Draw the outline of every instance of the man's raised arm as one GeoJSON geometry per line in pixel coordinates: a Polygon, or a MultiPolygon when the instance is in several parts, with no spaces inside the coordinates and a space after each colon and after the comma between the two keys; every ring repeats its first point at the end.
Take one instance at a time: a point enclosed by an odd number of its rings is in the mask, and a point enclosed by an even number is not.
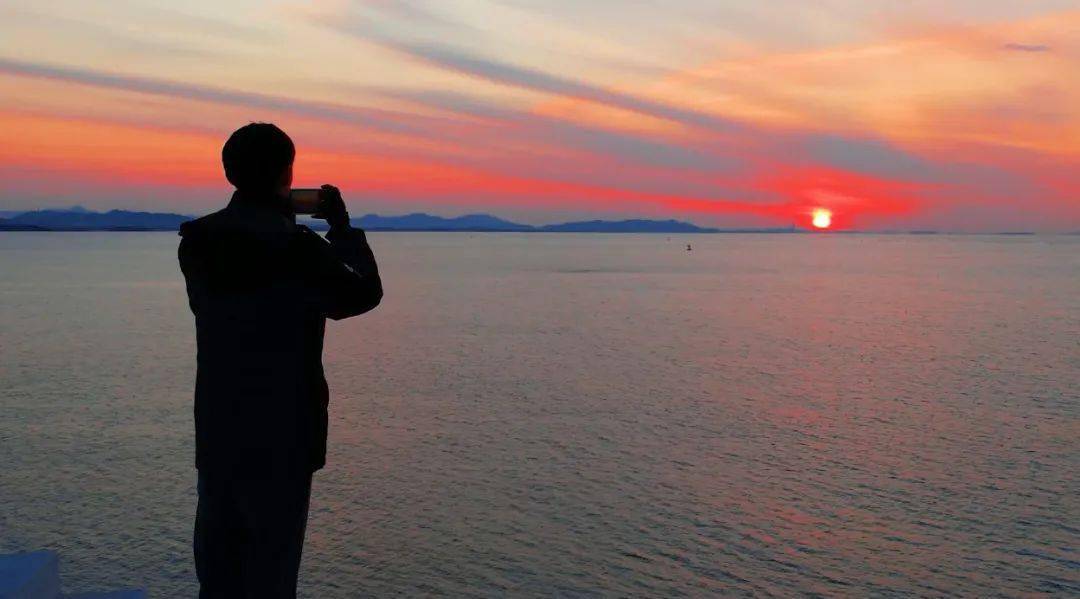
{"type": "Polygon", "coordinates": [[[332,186],[323,185],[323,204],[316,218],[325,218],[330,225],[330,229],[326,236],[329,244],[320,239],[320,266],[316,268],[324,311],[328,317],[337,320],[365,313],[376,307],[382,299],[383,291],[376,261],[362,229],[352,227],[339,191],[332,186]]]}

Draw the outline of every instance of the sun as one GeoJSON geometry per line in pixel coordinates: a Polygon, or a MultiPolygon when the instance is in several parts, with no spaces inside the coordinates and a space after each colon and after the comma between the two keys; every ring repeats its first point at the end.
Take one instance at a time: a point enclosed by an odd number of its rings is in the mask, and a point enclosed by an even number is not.
{"type": "Polygon", "coordinates": [[[830,210],[823,208],[817,208],[812,211],[812,225],[818,229],[827,229],[831,226],[832,220],[832,214],[830,210]]]}

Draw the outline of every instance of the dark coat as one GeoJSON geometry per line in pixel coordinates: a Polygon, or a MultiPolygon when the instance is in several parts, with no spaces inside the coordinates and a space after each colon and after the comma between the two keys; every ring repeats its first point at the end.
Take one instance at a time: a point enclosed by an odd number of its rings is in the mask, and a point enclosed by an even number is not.
{"type": "Polygon", "coordinates": [[[180,226],[179,262],[186,280],[189,304],[195,316],[198,355],[195,395],[196,468],[235,475],[319,470],[326,462],[328,390],[321,363],[325,318],[340,319],[368,312],[381,302],[382,288],[375,260],[362,230],[349,228],[330,230],[326,240],[307,227],[296,225],[293,218],[274,208],[271,200],[253,201],[236,194],[225,209],[180,226]]]}

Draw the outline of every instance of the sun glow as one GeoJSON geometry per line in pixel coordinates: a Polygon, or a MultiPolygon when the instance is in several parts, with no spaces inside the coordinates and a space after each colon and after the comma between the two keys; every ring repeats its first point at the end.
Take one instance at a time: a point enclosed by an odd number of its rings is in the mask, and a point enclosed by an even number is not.
{"type": "Polygon", "coordinates": [[[818,229],[826,229],[830,227],[832,222],[832,214],[829,210],[822,208],[813,209],[812,216],[812,225],[818,229]]]}

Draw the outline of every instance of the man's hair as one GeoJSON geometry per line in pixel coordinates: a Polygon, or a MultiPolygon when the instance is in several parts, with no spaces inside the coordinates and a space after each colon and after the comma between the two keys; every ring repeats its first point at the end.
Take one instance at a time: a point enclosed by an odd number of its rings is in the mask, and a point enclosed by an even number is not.
{"type": "Polygon", "coordinates": [[[293,163],[295,156],[295,146],[287,134],[275,125],[268,123],[257,123],[253,122],[235,131],[226,142],[222,150],[222,160],[227,180],[239,190],[267,191],[274,188],[287,168],[293,163]]]}

